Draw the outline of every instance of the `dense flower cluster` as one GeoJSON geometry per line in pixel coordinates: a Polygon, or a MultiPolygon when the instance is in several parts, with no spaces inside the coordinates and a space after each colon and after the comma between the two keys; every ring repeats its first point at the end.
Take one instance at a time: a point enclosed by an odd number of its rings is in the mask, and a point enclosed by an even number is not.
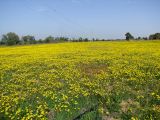
{"type": "Polygon", "coordinates": [[[136,120],[141,119],[160,119],[160,50],[160,41],[142,41],[140,42],[104,42],[72,43],[49,44],[26,46],[2,47],[0,49],[0,119],[9,119],[16,120],[20,119],[24,120],[37,119],[44,120],[49,119],[64,120],[70,120],[92,107],[98,105],[98,107],[84,115],[81,119],[103,119],[116,118],[136,120]]]}

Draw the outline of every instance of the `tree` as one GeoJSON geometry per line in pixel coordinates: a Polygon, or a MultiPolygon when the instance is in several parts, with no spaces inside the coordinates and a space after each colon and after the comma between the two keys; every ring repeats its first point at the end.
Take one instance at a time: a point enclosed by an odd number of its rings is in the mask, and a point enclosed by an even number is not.
{"type": "Polygon", "coordinates": [[[84,42],[88,42],[89,40],[90,39],[86,38],[85,37],[84,42]]]}
{"type": "Polygon", "coordinates": [[[154,39],[154,34],[153,34],[149,36],[149,39],[152,40],[154,39]]]}
{"type": "Polygon", "coordinates": [[[7,43],[7,39],[6,35],[2,35],[1,43],[2,45],[7,44],[6,41],[7,43]]]}
{"type": "Polygon", "coordinates": [[[77,40],[80,42],[84,41],[83,40],[83,38],[81,37],[77,40]]]}
{"type": "Polygon", "coordinates": [[[28,44],[26,43],[31,44],[35,44],[36,42],[36,41],[34,36],[26,35],[28,36],[24,36],[23,35],[22,40],[24,43],[24,44],[28,44]]]}
{"type": "Polygon", "coordinates": [[[69,38],[65,37],[59,37],[59,42],[62,42],[69,41],[69,38]]]}
{"type": "Polygon", "coordinates": [[[136,39],[140,40],[143,38],[139,37],[136,39]]]}
{"type": "Polygon", "coordinates": [[[126,40],[134,39],[134,38],[129,32],[125,34],[126,38],[126,40]]]}
{"type": "Polygon", "coordinates": [[[7,34],[2,36],[2,43],[6,44],[7,45],[15,45],[19,43],[20,42],[19,37],[16,33],[10,32],[8,33],[7,34]]]}
{"type": "Polygon", "coordinates": [[[153,40],[160,39],[160,33],[156,33],[149,36],[150,41],[151,40],[153,40]]]}
{"type": "Polygon", "coordinates": [[[143,37],[143,40],[148,40],[148,38],[147,37],[143,37]]]}
{"type": "Polygon", "coordinates": [[[53,38],[55,37],[49,36],[45,38],[44,42],[47,43],[54,42],[55,39],[53,38]]]}
{"type": "Polygon", "coordinates": [[[43,41],[44,40],[40,39],[36,42],[41,43],[43,43],[43,41]]]}

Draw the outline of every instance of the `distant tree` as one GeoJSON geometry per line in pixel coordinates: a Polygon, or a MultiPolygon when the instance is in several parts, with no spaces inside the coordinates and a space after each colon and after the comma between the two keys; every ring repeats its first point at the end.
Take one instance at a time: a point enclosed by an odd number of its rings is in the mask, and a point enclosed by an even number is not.
{"type": "Polygon", "coordinates": [[[147,37],[143,37],[143,40],[148,40],[148,38],[147,37]]]}
{"type": "Polygon", "coordinates": [[[2,40],[0,41],[4,44],[9,45],[15,45],[19,43],[20,42],[19,37],[16,33],[11,32],[7,33],[7,34],[2,36],[2,40]]]}
{"type": "Polygon", "coordinates": [[[160,39],[160,33],[156,33],[149,36],[150,41],[151,40],[153,40],[160,39]]]}
{"type": "Polygon", "coordinates": [[[95,41],[100,41],[97,37],[95,41]]]}
{"type": "Polygon", "coordinates": [[[36,42],[41,43],[43,43],[43,41],[44,40],[40,39],[36,42]]]}
{"type": "Polygon", "coordinates": [[[1,39],[0,41],[0,45],[3,45],[3,43],[1,39]]]}
{"type": "Polygon", "coordinates": [[[156,39],[160,39],[160,33],[155,33],[155,37],[156,39]]]}
{"type": "Polygon", "coordinates": [[[61,42],[68,41],[70,39],[66,37],[59,37],[59,41],[61,42]]]}
{"type": "Polygon", "coordinates": [[[54,37],[50,36],[49,36],[45,38],[44,42],[46,43],[50,43],[55,41],[54,37]]]}
{"type": "Polygon", "coordinates": [[[134,38],[129,32],[125,34],[126,38],[126,40],[134,39],[134,38]]]}
{"type": "Polygon", "coordinates": [[[35,37],[34,36],[26,35],[28,36],[24,36],[23,35],[22,40],[24,43],[25,44],[35,44],[36,42],[35,37]]]}
{"type": "Polygon", "coordinates": [[[90,39],[86,38],[85,37],[84,42],[88,42],[89,40],[90,39]]]}
{"type": "Polygon", "coordinates": [[[29,43],[28,36],[23,36],[22,39],[23,43],[25,44],[29,43]]]}
{"type": "Polygon", "coordinates": [[[83,40],[83,38],[81,37],[77,40],[80,42],[84,41],[83,40]]]}
{"type": "Polygon", "coordinates": [[[140,40],[143,38],[139,37],[136,39],[140,40]]]}
{"type": "Polygon", "coordinates": [[[5,35],[3,35],[1,40],[0,43],[2,45],[6,44],[6,39],[7,39],[5,35]]]}
{"type": "Polygon", "coordinates": [[[79,41],[75,38],[72,38],[71,40],[72,42],[76,42],[79,41]]]}
{"type": "Polygon", "coordinates": [[[153,34],[149,36],[150,41],[151,40],[155,39],[154,34],[153,34]]]}

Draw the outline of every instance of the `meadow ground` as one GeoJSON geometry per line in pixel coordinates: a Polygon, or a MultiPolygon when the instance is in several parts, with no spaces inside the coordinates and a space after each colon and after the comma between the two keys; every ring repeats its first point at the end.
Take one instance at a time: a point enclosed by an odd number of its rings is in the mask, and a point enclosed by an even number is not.
{"type": "Polygon", "coordinates": [[[74,120],[78,119],[83,120],[95,120],[102,119],[106,120],[111,119],[127,119],[136,120],[141,119],[156,120],[160,119],[160,41],[135,41],[125,42],[112,41],[108,42],[92,42],[70,43],[48,44],[24,46],[0,47],[0,119],[12,119],[16,120],[20,119],[24,120],[37,119],[43,120],[47,119],[52,120],[52,119],[59,120],[74,120]]]}

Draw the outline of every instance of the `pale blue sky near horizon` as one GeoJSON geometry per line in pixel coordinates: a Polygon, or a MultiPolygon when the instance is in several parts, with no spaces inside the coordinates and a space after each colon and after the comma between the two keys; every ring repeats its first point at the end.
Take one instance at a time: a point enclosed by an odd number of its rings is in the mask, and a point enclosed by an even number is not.
{"type": "Polygon", "coordinates": [[[63,36],[73,38],[82,37],[108,39],[119,39],[117,38],[123,39],[126,32],[129,32],[135,36],[135,37],[142,36],[146,37],[153,33],[160,32],[160,0],[0,0],[0,36],[9,32],[16,32],[19,36],[28,35],[34,35],[37,39],[46,37],[50,35],[55,37],[59,36],[63,36]]]}

